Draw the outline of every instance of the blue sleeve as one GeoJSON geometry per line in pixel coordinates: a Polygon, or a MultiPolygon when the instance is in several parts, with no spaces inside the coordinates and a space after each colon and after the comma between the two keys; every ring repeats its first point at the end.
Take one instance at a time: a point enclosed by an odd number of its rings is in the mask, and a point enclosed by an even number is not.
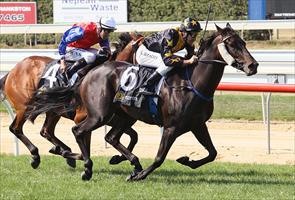
{"type": "Polygon", "coordinates": [[[77,40],[82,38],[84,34],[84,30],[79,26],[74,26],[65,32],[60,43],[58,48],[60,56],[61,55],[65,55],[66,53],[66,49],[67,45],[77,40]]]}
{"type": "Polygon", "coordinates": [[[103,40],[102,39],[99,43],[100,47],[103,48],[103,47],[106,48],[110,48],[109,40],[107,39],[103,40]]]}

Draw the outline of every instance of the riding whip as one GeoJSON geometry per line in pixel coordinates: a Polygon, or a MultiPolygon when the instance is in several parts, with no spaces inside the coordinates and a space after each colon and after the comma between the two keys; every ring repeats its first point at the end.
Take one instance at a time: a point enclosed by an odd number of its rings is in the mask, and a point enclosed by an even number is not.
{"type": "Polygon", "coordinates": [[[206,21],[205,26],[202,37],[201,38],[199,44],[199,48],[197,54],[198,56],[199,54],[199,52],[201,48],[200,48],[204,40],[203,38],[204,38],[206,31],[209,18],[210,14],[212,10],[212,7],[211,2],[208,7],[208,9],[206,21]]]}
{"type": "Polygon", "coordinates": [[[207,18],[206,17],[206,22],[204,30],[202,37],[200,41],[203,41],[203,39],[205,35],[206,31],[209,18],[210,14],[212,10],[212,4],[210,3],[208,7],[207,18]]]}

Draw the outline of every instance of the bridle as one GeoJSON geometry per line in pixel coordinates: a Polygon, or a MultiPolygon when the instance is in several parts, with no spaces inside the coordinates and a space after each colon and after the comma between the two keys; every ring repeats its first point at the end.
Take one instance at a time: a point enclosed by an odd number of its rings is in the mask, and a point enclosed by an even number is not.
{"type": "Polygon", "coordinates": [[[243,64],[238,62],[235,58],[233,58],[231,54],[228,52],[228,48],[226,45],[225,41],[234,36],[235,35],[228,35],[222,39],[222,42],[217,45],[218,50],[221,56],[224,61],[215,59],[211,60],[206,60],[202,59],[197,62],[199,62],[208,64],[217,63],[223,64],[225,65],[229,65],[239,70],[242,70],[243,68],[243,64]]]}
{"type": "MultiPolygon", "coordinates": [[[[233,58],[231,54],[228,52],[227,47],[225,42],[226,40],[235,35],[228,35],[222,39],[222,42],[217,45],[218,50],[221,56],[224,61],[220,60],[215,60],[217,59],[211,60],[199,60],[198,62],[206,63],[207,64],[218,63],[226,65],[229,65],[239,70],[242,70],[243,68],[243,64],[238,62],[235,58],[233,58]]],[[[188,86],[184,87],[190,90],[197,96],[203,100],[209,102],[213,100],[213,96],[208,96],[197,90],[198,89],[194,87],[190,78],[189,77],[189,71],[187,66],[186,69],[186,79],[188,82],[188,86]]]]}
{"type": "MultiPolygon", "coordinates": [[[[228,35],[222,39],[222,42],[217,45],[217,47],[221,56],[223,60],[219,60],[215,59],[211,60],[206,60],[202,59],[197,62],[199,62],[209,64],[217,63],[226,65],[230,65],[237,69],[242,70],[243,66],[243,65],[237,62],[236,59],[233,58],[229,52],[228,53],[227,47],[225,42],[231,37],[235,35],[228,35]]],[[[185,79],[187,80],[188,85],[184,86],[173,86],[169,85],[166,81],[166,79],[164,79],[165,84],[170,88],[176,89],[177,90],[185,88],[191,91],[197,96],[203,100],[209,102],[213,100],[213,96],[208,96],[199,91],[198,89],[194,87],[190,78],[189,67],[186,67],[185,75],[185,79]]]]}

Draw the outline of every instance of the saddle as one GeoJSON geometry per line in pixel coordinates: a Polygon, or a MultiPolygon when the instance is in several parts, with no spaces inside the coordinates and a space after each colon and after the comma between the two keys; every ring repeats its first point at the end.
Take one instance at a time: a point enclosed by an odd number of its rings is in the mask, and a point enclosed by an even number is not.
{"type": "MultiPolygon", "coordinates": [[[[62,87],[67,87],[68,85],[67,80],[64,79],[62,73],[63,73],[60,69],[60,60],[53,60],[53,61],[47,64],[39,82],[38,86],[39,90],[46,90],[47,88],[62,87]]],[[[68,69],[74,62],[75,61],[68,61],[67,59],[66,64],[68,69]]]]}
{"type": "Polygon", "coordinates": [[[146,81],[155,70],[156,69],[151,67],[138,65],[134,65],[127,68],[122,74],[120,80],[120,84],[118,88],[115,96],[113,102],[118,104],[144,109],[148,109],[149,112],[156,125],[162,125],[161,117],[158,111],[158,104],[160,88],[163,83],[164,77],[160,80],[158,84],[154,85],[157,96],[148,96],[140,94],[139,90],[142,85],[146,83],[146,81]]]}

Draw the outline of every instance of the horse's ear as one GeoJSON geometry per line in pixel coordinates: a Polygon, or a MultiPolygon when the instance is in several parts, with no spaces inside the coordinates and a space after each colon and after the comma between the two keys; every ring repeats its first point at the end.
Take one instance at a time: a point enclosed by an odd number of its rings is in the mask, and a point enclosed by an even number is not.
{"type": "Polygon", "coordinates": [[[226,27],[232,29],[231,25],[228,23],[227,22],[226,27]]]}
{"type": "Polygon", "coordinates": [[[222,32],[222,28],[221,28],[215,24],[215,26],[218,32],[221,33],[222,32]]]}

